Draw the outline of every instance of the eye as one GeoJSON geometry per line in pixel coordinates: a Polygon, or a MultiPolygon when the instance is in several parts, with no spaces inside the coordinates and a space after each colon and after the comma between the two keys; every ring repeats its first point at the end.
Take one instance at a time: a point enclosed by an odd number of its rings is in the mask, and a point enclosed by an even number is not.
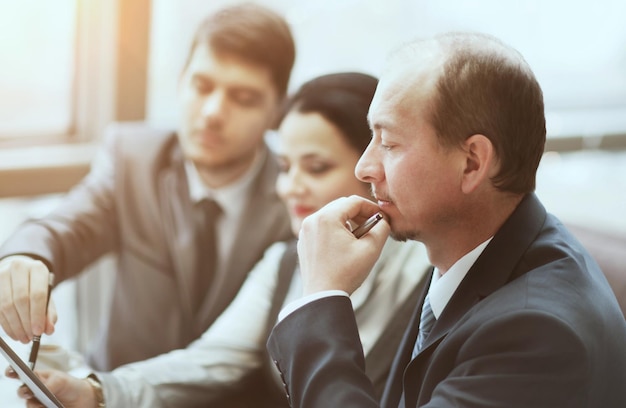
{"type": "Polygon", "coordinates": [[[260,105],[262,101],[262,95],[258,92],[250,90],[233,90],[230,94],[231,99],[237,104],[243,107],[254,107],[260,105]]]}
{"type": "Polygon", "coordinates": [[[311,174],[316,175],[320,175],[325,173],[332,169],[332,165],[326,162],[312,162],[314,163],[310,163],[307,167],[307,171],[311,174]]]}
{"type": "Polygon", "coordinates": [[[214,84],[209,80],[208,79],[197,76],[193,76],[191,82],[192,80],[192,86],[196,91],[197,93],[202,94],[207,94],[211,92],[214,88],[214,84]]]}
{"type": "Polygon", "coordinates": [[[277,159],[279,171],[281,173],[285,173],[289,172],[290,167],[289,163],[285,158],[279,157],[277,159]]]}
{"type": "Polygon", "coordinates": [[[388,151],[392,150],[393,148],[397,146],[397,144],[390,141],[390,140],[381,137],[380,142],[380,147],[385,150],[388,151]]]}

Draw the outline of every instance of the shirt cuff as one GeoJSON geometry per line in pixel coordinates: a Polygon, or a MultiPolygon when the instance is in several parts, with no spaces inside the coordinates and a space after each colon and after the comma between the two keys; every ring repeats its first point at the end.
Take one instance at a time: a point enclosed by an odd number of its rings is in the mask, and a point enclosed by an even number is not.
{"type": "Polygon", "coordinates": [[[302,307],[319,299],[334,296],[342,296],[349,297],[348,293],[344,291],[338,290],[329,290],[313,293],[295,300],[287,304],[280,312],[278,318],[278,322],[282,321],[286,317],[293,312],[302,307]]]}

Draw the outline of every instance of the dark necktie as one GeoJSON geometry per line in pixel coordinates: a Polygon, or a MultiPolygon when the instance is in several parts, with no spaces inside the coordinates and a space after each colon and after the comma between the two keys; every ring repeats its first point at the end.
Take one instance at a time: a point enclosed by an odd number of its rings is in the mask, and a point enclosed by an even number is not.
{"type": "Polygon", "coordinates": [[[421,314],[418,334],[412,354],[412,358],[414,358],[422,348],[426,339],[430,333],[434,324],[436,320],[431,307],[429,298],[429,294],[427,294],[424,301],[421,314]]]}
{"type": "Polygon", "coordinates": [[[208,199],[204,199],[198,203],[197,213],[196,238],[196,260],[197,258],[194,294],[194,306],[196,311],[200,308],[209,290],[217,265],[217,257],[216,226],[217,220],[221,214],[221,208],[214,200],[208,199]]]}

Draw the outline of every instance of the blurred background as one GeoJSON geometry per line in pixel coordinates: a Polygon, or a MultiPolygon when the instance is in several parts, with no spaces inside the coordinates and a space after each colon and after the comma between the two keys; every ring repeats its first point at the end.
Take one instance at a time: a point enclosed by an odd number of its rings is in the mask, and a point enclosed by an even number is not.
{"type": "MultiPolygon", "coordinates": [[[[544,90],[549,138],[538,176],[537,193],[548,209],[569,223],[597,226],[617,233],[626,233],[626,17],[626,3],[622,0],[536,0],[514,1],[488,0],[270,0],[258,1],[286,15],[296,39],[297,57],[290,88],[294,89],[313,76],[334,71],[357,70],[377,75],[388,52],[409,39],[450,30],[467,29],[492,33],[519,50],[532,66],[544,90]]],[[[0,0],[0,209],[0,243],[23,218],[44,215],[65,191],[85,174],[104,127],[112,121],[141,120],[168,127],[176,126],[177,78],[197,23],[210,11],[238,1],[209,0],[0,0]]],[[[97,312],[100,300],[80,289],[81,285],[94,286],[80,282],[58,288],[57,302],[69,310],[79,309],[76,319],[61,320],[60,332],[69,333],[69,345],[81,349],[88,338],[82,328],[97,325],[97,312]]],[[[107,281],[98,281],[97,292],[106,293],[107,281]]]]}

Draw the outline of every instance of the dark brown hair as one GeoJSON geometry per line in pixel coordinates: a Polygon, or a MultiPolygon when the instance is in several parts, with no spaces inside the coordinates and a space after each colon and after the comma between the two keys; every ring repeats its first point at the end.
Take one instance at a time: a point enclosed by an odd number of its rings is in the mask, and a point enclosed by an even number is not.
{"type": "Polygon", "coordinates": [[[196,47],[206,43],[214,53],[233,55],[256,64],[269,68],[273,82],[280,97],[285,95],[295,58],[295,44],[289,26],[282,16],[270,9],[253,3],[243,3],[219,10],[202,21],[195,34],[184,67],[186,68],[196,47]]]}
{"type": "Polygon", "coordinates": [[[371,133],[367,119],[368,111],[379,80],[370,75],[356,72],[343,72],[323,75],[315,78],[305,83],[292,95],[288,98],[284,105],[276,127],[280,124],[287,114],[293,111],[304,113],[318,113],[339,129],[346,142],[362,155],[371,140],[371,133]]]}
{"type": "Polygon", "coordinates": [[[542,90],[529,66],[518,52],[487,35],[472,33],[454,33],[440,36],[438,40],[446,57],[432,97],[431,122],[445,147],[458,145],[473,134],[484,134],[493,144],[500,163],[500,171],[493,179],[494,185],[501,190],[516,193],[534,192],[536,172],[544,150],[546,134],[544,107],[542,90]]]}

